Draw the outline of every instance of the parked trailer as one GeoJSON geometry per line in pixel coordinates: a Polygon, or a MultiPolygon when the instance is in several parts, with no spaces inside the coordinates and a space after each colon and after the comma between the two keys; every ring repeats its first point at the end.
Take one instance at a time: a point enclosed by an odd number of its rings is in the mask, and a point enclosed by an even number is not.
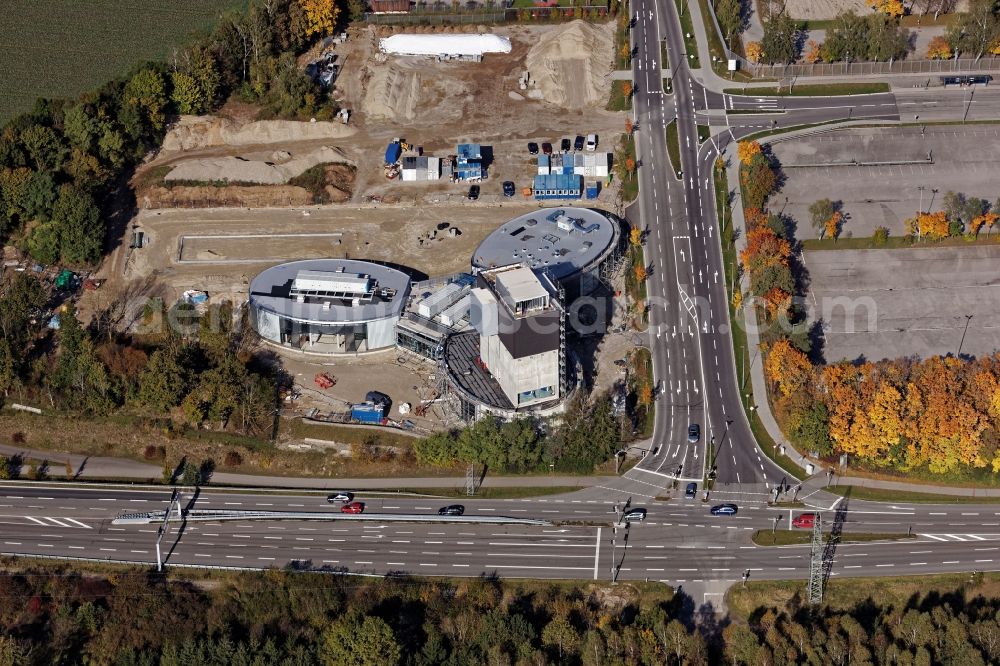
{"type": "Polygon", "coordinates": [[[384,419],[383,406],[372,403],[360,403],[352,405],[351,410],[351,419],[360,423],[373,424],[381,424],[384,419]]]}

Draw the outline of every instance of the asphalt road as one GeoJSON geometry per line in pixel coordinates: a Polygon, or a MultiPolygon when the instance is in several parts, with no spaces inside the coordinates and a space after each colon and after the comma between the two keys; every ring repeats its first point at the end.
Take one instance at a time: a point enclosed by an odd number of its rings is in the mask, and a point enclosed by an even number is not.
{"type": "MultiPolygon", "coordinates": [[[[617,525],[614,501],[578,499],[579,493],[549,498],[465,501],[466,516],[518,516],[550,520],[550,526],[389,522],[337,522],[337,507],[327,504],[324,495],[201,491],[195,500],[189,492],[181,496],[184,508],[224,508],[238,510],[330,511],[332,521],[302,520],[171,523],[161,545],[167,565],[220,566],[256,568],[299,566],[378,574],[401,572],[422,575],[476,576],[484,573],[548,579],[610,579],[612,564],[620,565],[620,578],[662,580],[675,584],[713,580],[738,580],[748,568],[753,578],[804,578],[809,569],[809,546],[756,547],[750,539],[755,530],[791,530],[791,518],[807,509],[769,508],[763,501],[741,505],[739,514],[728,518],[710,516],[708,505],[696,499],[632,503],[648,509],[647,520],[627,528],[617,525]]],[[[0,552],[154,564],[158,525],[113,525],[113,518],[125,512],[166,510],[171,494],[165,490],[134,491],[103,487],[67,488],[6,484],[0,491],[0,552]]],[[[832,575],[876,575],[995,569],[1000,561],[1000,505],[912,505],[895,507],[851,500],[842,524],[844,533],[914,533],[910,540],[839,544],[832,560],[832,575]]],[[[456,500],[359,495],[357,499],[366,503],[366,513],[435,513],[439,506],[456,500]]]]}

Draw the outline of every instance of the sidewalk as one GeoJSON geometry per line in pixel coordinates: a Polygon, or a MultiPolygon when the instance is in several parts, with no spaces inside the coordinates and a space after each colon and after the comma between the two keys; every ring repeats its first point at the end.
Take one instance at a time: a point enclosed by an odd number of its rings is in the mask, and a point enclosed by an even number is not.
{"type": "MultiPolygon", "coordinates": [[[[834,474],[832,480],[829,485],[851,486],[927,494],[972,497],[1000,497],[1000,488],[984,488],[944,486],[867,478],[858,476],[834,474]]],[[[823,473],[812,476],[803,482],[800,496],[804,496],[814,492],[822,492],[830,498],[841,497],[824,491],[827,485],[827,475],[823,473]]],[[[899,501],[905,503],[905,499],[899,501]]]]}
{"type": "MultiPolygon", "coordinates": [[[[327,478],[289,477],[217,472],[212,475],[211,484],[256,487],[308,489],[348,488],[353,489],[444,488],[466,488],[466,477],[360,478],[327,478]]],[[[0,444],[0,455],[12,456],[17,455],[34,460],[47,460],[49,464],[48,477],[53,478],[65,478],[67,461],[73,469],[75,480],[100,479],[119,479],[158,482],[162,481],[162,467],[121,458],[97,457],[47,451],[0,444]]],[[[581,488],[607,484],[620,477],[614,476],[487,476],[477,487],[546,487],[563,486],[581,488]]]]}

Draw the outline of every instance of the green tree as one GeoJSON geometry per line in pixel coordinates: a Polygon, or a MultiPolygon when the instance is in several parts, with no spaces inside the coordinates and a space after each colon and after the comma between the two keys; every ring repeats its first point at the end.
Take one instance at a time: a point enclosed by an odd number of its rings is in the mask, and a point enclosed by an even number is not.
{"type": "Polygon", "coordinates": [[[734,43],[734,39],[742,32],[744,23],[743,16],[743,9],[741,0],[716,0],[715,5],[715,13],[727,43],[731,45],[734,43]]]}
{"type": "Polygon", "coordinates": [[[833,444],[829,436],[828,413],[827,407],[821,402],[814,402],[799,416],[797,428],[791,433],[796,444],[808,451],[815,451],[821,456],[829,455],[833,450],[833,444]]]}
{"type": "Polygon", "coordinates": [[[997,15],[997,0],[970,0],[967,13],[959,14],[956,21],[952,23],[946,34],[946,38],[954,50],[960,52],[968,54],[974,54],[977,60],[982,57],[986,50],[995,45],[1000,34],[1000,20],[997,15]]]}
{"type": "Polygon", "coordinates": [[[100,125],[90,109],[84,104],[77,104],[67,109],[64,116],[63,127],[64,136],[68,139],[71,145],[84,151],[90,151],[94,145],[100,129],[100,125]]]}
{"type": "Polygon", "coordinates": [[[159,412],[165,412],[178,405],[184,397],[187,385],[187,373],[181,361],[179,346],[171,345],[165,348],[154,351],[149,358],[146,368],[140,376],[138,398],[141,403],[151,407],[159,412]]]}
{"type": "Polygon", "coordinates": [[[99,260],[105,232],[104,224],[99,211],[90,194],[78,188],[65,184],[60,190],[59,195],[52,212],[52,223],[57,228],[61,258],[66,263],[75,264],[94,263],[99,260]]]}
{"type": "Polygon", "coordinates": [[[835,206],[829,198],[816,201],[809,206],[810,220],[812,226],[819,234],[823,233],[826,223],[833,215],[836,211],[835,206]]]}
{"type": "Polygon", "coordinates": [[[60,252],[60,242],[58,229],[55,224],[47,222],[39,224],[32,229],[27,241],[27,249],[32,258],[43,264],[50,264],[55,263],[59,260],[60,252]]]}
{"type": "Polygon", "coordinates": [[[163,129],[165,121],[166,93],[165,81],[161,73],[153,69],[143,69],[134,75],[125,86],[122,96],[124,105],[123,112],[130,109],[137,112],[140,123],[144,124],[156,134],[163,129]]]}
{"type": "Polygon", "coordinates": [[[764,24],[764,35],[761,42],[765,60],[771,63],[790,63],[794,61],[797,55],[798,47],[799,27],[797,23],[786,14],[782,13],[764,24]]]}
{"type": "Polygon", "coordinates": [[[399,663],[401,652],[400,647],[389,625],[378,616],[362,616],[357,612],[351,612],[331,625],[323,634],[319,652],[321,661],[330,666],[393,666],[399,663]]]}
{"type": "Polygon", "coordinates": [[[20,133],[20,140],[30,160],[38,171],[57,171],[61,169],[69,151],[57,133],[53,129],[40,125],[32,125],[20,133]]]}
{"type": "Polygon", "coordinates": [[[204,112],[206,106],[202,91],[196,80],[190,75],[183,72],[178,71],[170,73],[172,85],[171,98],[179,114],[199,114],[204,112]]]}
{"type": "Polygon", "coordinates": [[[185,461],[181,477],[180,484],[187,486],[200,486],[202,481],[199,468],[196,464],[190,461],[185,461]]]}
{"type": "Polygon", "coordinates": [[[579,645],[579,636],[571,624],[565,619],[557,617],[548,623],[543,630],[542,639],[543,644],[555,650],[559,662],[563,661],[564,655],[577,653],[579,645]]]}

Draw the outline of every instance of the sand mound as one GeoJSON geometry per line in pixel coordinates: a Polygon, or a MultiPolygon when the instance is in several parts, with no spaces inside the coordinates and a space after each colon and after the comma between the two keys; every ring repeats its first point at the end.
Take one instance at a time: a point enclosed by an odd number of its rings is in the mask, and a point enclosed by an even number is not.
{"type": "Polygon", "coordinates": [[[304,153],[292,155],[284,151],[282,156],[288,156],[283,163],[277,164],[268,161],[248,159],[241,157],[225,157],[192,159],[179,163],[166,175],[165,180],[207,182],[222,181],[278,185],[284,183],[314,166],[323,163],[352,163],[341,149],[326,146],[304,153]]]}
{"type": "Polygon", "coordinates": [[[562,107],[575,108],[606,103],[610,89],[610,65],[612,58],[614,22],[597,26],[577,20],[549,33],[529,51],[526,60],[526,67],[547,101],[562,107]]]}
{"type": "Polygon", "coordinates": [[[181,116],[180,120],[169,130],[163,142],[162,151],[178,151],[224,145],[233,146],[339,138],[354,135],[355,129],[338,122],[306,122],[275,120],[257,121],[241,125],[229,119],[212,116],[181,116]]]}
{"type": "Polygon", "coordinates": [[[417,70],[406,68],[397,63],[374,66],[371,71],[371,77],[367,84],[363,105],[367,116],[374,119],[384,119],[398,121],[413,121],[416,116],[416,107],[421,87],[421,77],[417,70]]]}

